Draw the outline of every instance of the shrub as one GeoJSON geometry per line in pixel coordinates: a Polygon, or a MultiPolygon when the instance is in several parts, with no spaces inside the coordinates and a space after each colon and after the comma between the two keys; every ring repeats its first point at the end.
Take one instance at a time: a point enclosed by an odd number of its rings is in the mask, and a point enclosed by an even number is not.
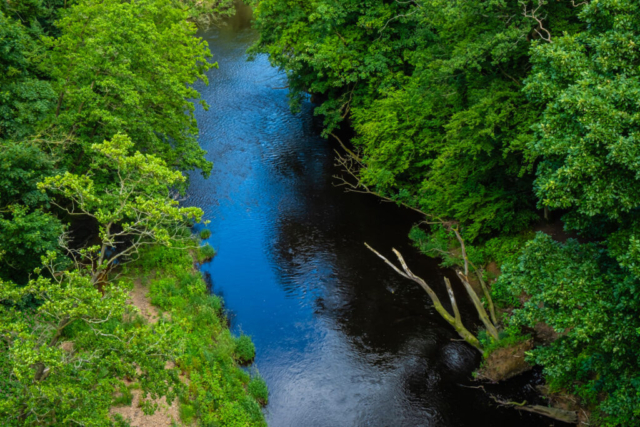
{"type": "Polygon", "coordinates": [[[249,336],[243,335],[235,339],[235,348],[234,352],[237,360],[243,363],[248,363],[252,361],[255,357],[255,347],[249,336]]]}
{"type": "Polygon", "coordinates": [[[248,385],[248,390],[251,395],[262,405],[266,405],[268,401],[268,390],[267,385],[263,378],[256,374],[251,380],[248,385]]]}
{"type": "Polygon", "coordinates": [[[215,249],[208,244],[205,245],[200,247],[198,255],[198,261],[201,262],[206,262],[211,260],[216,254],[216,253],[215,249]]]}

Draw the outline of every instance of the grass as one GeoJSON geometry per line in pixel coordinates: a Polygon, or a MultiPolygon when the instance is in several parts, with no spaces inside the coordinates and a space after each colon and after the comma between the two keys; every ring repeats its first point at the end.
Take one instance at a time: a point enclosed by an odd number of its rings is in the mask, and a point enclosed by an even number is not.
{"type": "Polygon", "coordinates": [[[223,304],[219,297],[209,294],[200,272],[193,268],[194,258],[200,260],[203,248],[209,247],[211,251],[216,252],[209,246],[203,246],[196,254],[181,248],[178,242],[171,248],[157,246],[146,248],[138,261],[126,268],[128,279],[141,279],[149,287],[149,296],[153,305],[170,314],[163,322],[169,326],[180,352],[176,365],[189,380],[186,388],[179,392],[179,411],[182,422],[186,424],[195,423],[202,426],[216,425],[234,427],[267,426],[260,406],[267,403],[268,393],[266,385],[257,373],[252,375],[243,370],[240,365],[251,361],[255,356],[255,347],[248,336],[234,337],[229,330],[222,308],[223,304]]]}

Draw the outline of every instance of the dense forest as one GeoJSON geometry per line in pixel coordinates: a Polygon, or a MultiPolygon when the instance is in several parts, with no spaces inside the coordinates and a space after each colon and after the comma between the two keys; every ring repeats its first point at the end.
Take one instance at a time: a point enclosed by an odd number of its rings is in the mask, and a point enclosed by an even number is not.
{"type": "Polygon", "coordinates": [[[196,170],[207,176],[212,166],[197,142],[198,130],[194,115],[194,101],[203,103],[192,84],[208,80],[205,73],[214,66],[207,44],[195,35],[197,22],[211,22],[232,11],[230,1],[181,2],[173,0],[21,0],[0,2],[0,421],[3,426],[42,425],[129,425],[117,407],[135,402],[144,414],[152,414],[162,403],[179,405],[179,422],[234,426],[265,425],[260,406],[267,400],[265,382],[239,367],[254,357],[253,345],[247,336],[232,337],[218,297],[212,296],[194,264],[213,257],[214,250],[193,237],[188,227],[201,220],[203,213],[199,208],[182,207],[178,201],[189,183],[183,172],[196,170]],[[130,301],[131,290],[146,285],[152,303],[163,311],[157,317],[149,320],[130,301]]]}
{"type": "MultiPolygon", "coordinates": [[[[640,425],[640,39],[640,3],[632,0],[489,0],[485,1],[391,0],[252,0],[260,37],[251,50],[253,54],[265,53],[288,76],[291,106],[295,112],[310,94],[317,105],[315,112],[324,118],[324,135],[339,140],[353,131],[352,146],[337,161],[344,168],[343,183],[350,190],[370,193],[421,212],[426,220],[415,227],[409,236],[425,254],[443,259],[444,264],[458,270],[461,280],[470,282],[473,270],[492,287],[477,307],[487,330],[474,335],[440,304],[439,311],[468,342],[486,352],[531,338],[541,323],[555,332],[555,338],[526,352],[529,362],[544,366],[544,375],[552,391],[573,394],[591,414],[591,425],[640,425]],[[490,265],[500,267],[492,275],[490,265]]],[[[419,282],[409,269],[396,271],[419,282]]]]}

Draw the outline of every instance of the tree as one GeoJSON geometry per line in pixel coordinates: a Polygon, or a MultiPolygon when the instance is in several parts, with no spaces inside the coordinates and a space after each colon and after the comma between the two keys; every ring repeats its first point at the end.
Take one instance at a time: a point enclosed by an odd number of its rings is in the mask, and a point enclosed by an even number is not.
{"type": "Polygon", "coordinates": [[[530,352],[530,361],[543,366],[547,380],[554,390],[570,389],[588,404],[596,406],[604,413],[598,414],[602,424],[608,426],[629,425],[640,416],[640,381],[638,337],[640,330],[640,280],[611,258],[603,248],[594,243],[580,244],[572,238],[562,245],[541,233],[524,248],[519,257],[503,266],[503,274],[494,286],[496,292],[507,292],[512,295],[528,295],[525,303],[515,311],[510,321],[512,327],[533,327],[542,321],[559,334],[559,338],[548,346],[538,347],[530,352]]]}
{"type": "MultiPolygon", "coordinates": [[[[129,286],[125,283],[111,283],[99,291],[82,270],[68,271],[58,269],[54,252],[42,259],[50,274],[48,279],[41,275],[24,286],[17,286],[10,282],[0,281],[0,386],[0,417],[6,426],[75,424],[101,426],[111,425],[109,410],[115,393],[125,388],[124,377],[139,381],[143,391],[153,398],[166,394],[170,399],[176,394],[171,390],[179,384],[176,372],[164,369],[167,361],[172,360],[179,349],[170,337],[168,325],[151,327],[122,320],[131,310],[127,303],[129,286]],[[37,308],[22,306],[26,299],[39,300],[37,308]],[[74,342],[64,342],[71,335],[74,342]]],[[[148,404],[144,411],[153,410],[148,404]]]]}
{"type": "Polygon", "coordinates": [[[32,133],[37,123],[45,117],[53,108],[55,104],[55,94],[49,82],[45,79],[46,75],[39,70],[39,61],[44,48],[32,38],[25,27],[19,22],[5,15],[0,8],[0,140],[9,138],[20,139],[32,133]]]}
{"type": "Polygon", "coordinates": [[[115,135],[112,140],[92,145],[91,168],[87,174],[77,175],[68,172],[45,179],[38,187],[61,197],[51,202],[72,216],[89,217],[97,223],[99,228],[99,244],[86,247],[75,248],[66,241],[65,248],[74,259],[79,268],[88,268],[92,283],[97,286],[114,266],[128,261],[135,257],[141,246],[152,244],[170,245],[182,232],[182,228],[187,221],[199,221],[204,213],[197,207],[179,207],[179,202],[171,198],[171,190],[183,184],[186,179],[181,172],[170,169],[164,161],[152,154],[131,153],[134,143],[126,135],[115,135]]]}
{"type": "Polygon", "coordinates": [[[67,10],[56,24],[62,33],[60,37],[46,39],[46,44],[52,51],[48,64],[54,78],[54,86],[57,96],[57,105],[49,121],[57,130],[74,135],[77,143],[68,148],[69,170],[83,171],[90,161],[84,154],[92,143],[99,142],[119,132],[128,134],[139,151],[159,156],[171,166],[183,170],[201,169],[206,176],[213,166],[204,157],[205,152],[197,145],[198,130],[193,113],[195,100],[206,106],[192,85],[199,80],[207,82],[205,72],[214,65],[206,61],[210,55],[206,42],[194,36],[196,27],[186,21],[186,11],[176,7],[172,0],[136,0],[132,2],[81,0],[67,10]]]}
{"type": "Polygon", "coordinates": [[[580,17],[588,26],[581,32],[556,38],[552,44],[538,45],[533,50],[532,59],[534,66],[525,89],[531,98],[545,106],[544,113],[537,129],[537,139],[531,145],[532,152],[541,158],[535,187],[541,206],[568,211],[565,217],[568,227],[582,231],[596,239],[608,238],[610,251],[621,263],[640,275],[637,240],[640,236],[640,218],[638,214],[640,195],[640,167],[638,163],[640,132],[640,117],[637,112],[637,103],[640,98],[640,54],[636,45],[640,42],[640,7],[636,2],[604,0],[581,5],[580,17]]]}
{"type": "Polygon", "coordinates": [[[60,220],[49,212],[49,197],[37,189],[37,183],[45,178],[56,173],[54,162],[34,142],[0,142],[0,251],[5,254],[0,260],[0,278],[21,284],[25,284],[35,268],[40,266],[40,258],[48,252],[59,250],[58,240],[63,230],[60,220]]]}
{"type": "Polygon", "coordinates": [[[50,202],[73,216],[80,215],[94,219],[99,226],[98,245],[75,248],[64,235],[61,243],[73,261],[72,269],[52,251],[42,258],[43,267],[35,270],[37,277],[23,286],[4,281],[0,284],[0,368],[3,372],[0,414],[12,425],[75,423],[90,425],[109,425],[109,410],[115,393],[123,387],[124,377],[140,381],[143,391],[152,397],[167,396],[172,399],[179,384],[176,372],[165,369],[165,364],[176,357],[180,350],[168,325],[145,326],[124,318],[131,310],[126,302],[130,284],[118,280],[113,268],[132,260],[143,245],[170,245],[183,235],[184,221],[199,221],[203,212],[197,208],[182,208],[170,196],[170,190],[184,182],[185,177],[155,156],[130,152],[134,144],[125,135],[115,135],[112,140],[93,145],[91,169],[86,175],[63,174],[47,177],[37,186],[58,196],[50,202]],[[63,338],[73,336],[73,349],[62,345],[63,338]],[[24,306],[27,300],[36,301],[35,306],[24,306]]]}

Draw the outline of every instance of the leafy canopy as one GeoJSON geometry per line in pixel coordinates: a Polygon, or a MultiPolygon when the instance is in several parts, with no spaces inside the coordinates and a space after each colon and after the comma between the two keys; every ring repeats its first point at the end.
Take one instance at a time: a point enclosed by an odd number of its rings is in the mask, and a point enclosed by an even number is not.
{"type": "Polygon", "coordinates": [[[213,166],[204,157],[205,152],[197,144],[198,128],[193,114],[195,107],[192,100],[204,103],[191,85],[198,80],[207,81],[205,72],[216,64],[206,62],[211,55],[205,41],[194,36],[196,27],[186,21],[186,11],[177,7],[172,0],[138,0],[127,2],[116,0],[99,1],[81,0],[61,14],[61,18],[56,24],[62,33],[59,37],[46,39],[46,44],[52,51],[47,64],[54,79],[53,85],[58,98],[56,109],[49,121],[58,130],[74,135],[82,147],[70,146],[68,160],[75,168],[88,160],[83,157],[90,145],[120,133],[128,134],[139,151],[159,156],[171,166],[184,170],[200,169],[207,176],[213,166]]]}

